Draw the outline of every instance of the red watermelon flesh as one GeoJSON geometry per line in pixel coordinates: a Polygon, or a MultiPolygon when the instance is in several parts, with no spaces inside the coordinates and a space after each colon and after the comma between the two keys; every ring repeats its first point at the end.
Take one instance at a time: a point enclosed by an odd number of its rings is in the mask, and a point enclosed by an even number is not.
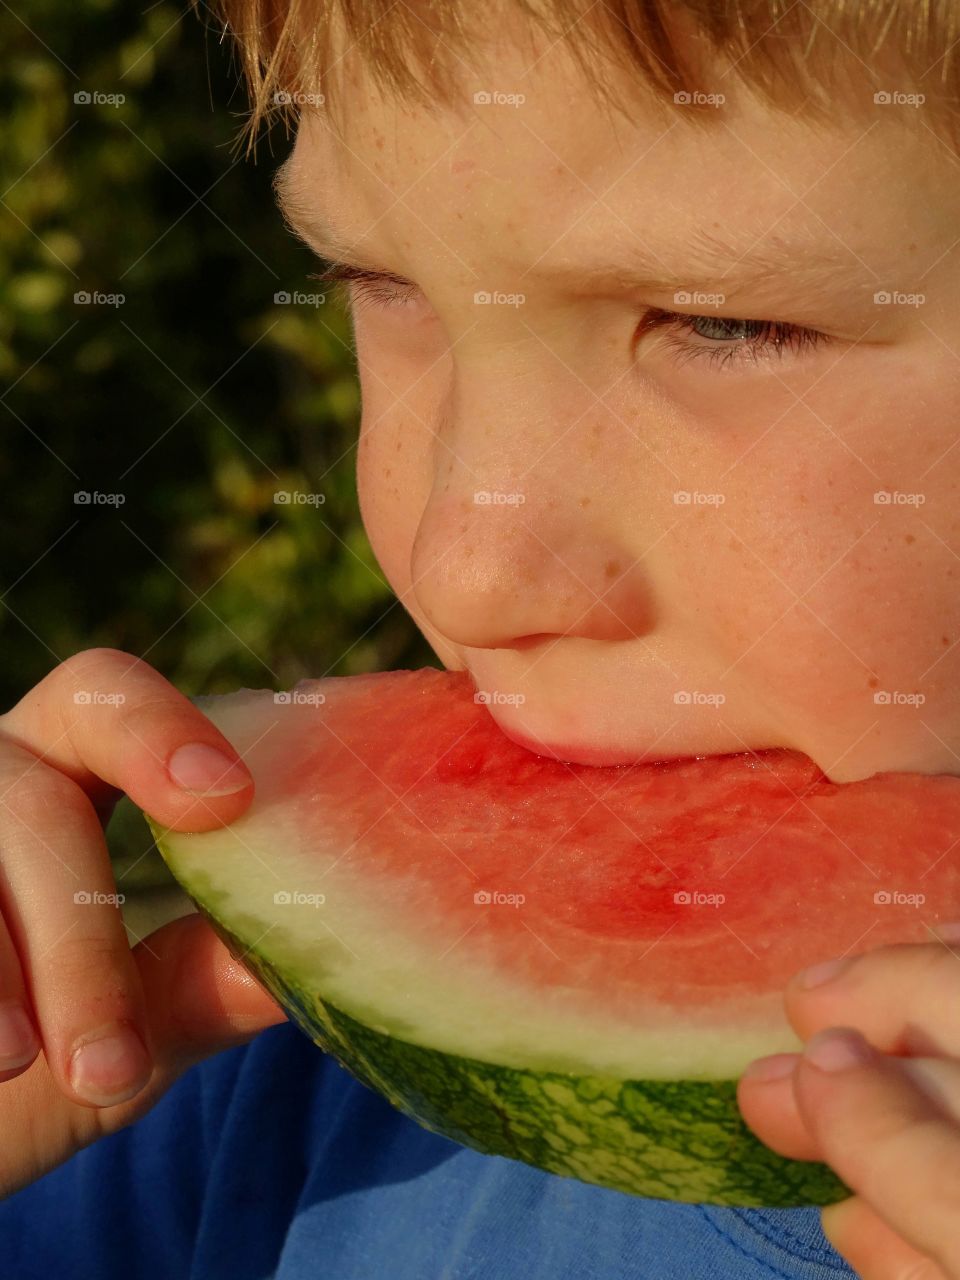
{"type": "Polygon", "coordinates": [[[854,784],[833,784],[805,755],[781,749],[613,768],[572,765],[536,755],[507,738],[475,698],[466,674],[424,675],[423,714],[379,694],[381,679],[369,676],[362,700],[354,679],[348,716],[338,721],[335,692],[316,717],[317,735],[311,750],[296,736],[278,742],[277,769],[304,831],[321,822],[333,793],[346,845],[341,856],[350,868],[415,914],[422,940],[440,956],[454,948],[477,951],[485,963],[537,988],[559,986],[579,994],[585,1008],[630,1018],[646,1002],[687,1007],[778,989],[809,960],[930,936],[925,924],[957,914],[960,903],[960,779],[888,773],[854,784]],[[445,683],[447,697],[432,698],[432,680],[445,683]],[[503,895],[506,900],[477,904],[477,894],[503,895]]]}

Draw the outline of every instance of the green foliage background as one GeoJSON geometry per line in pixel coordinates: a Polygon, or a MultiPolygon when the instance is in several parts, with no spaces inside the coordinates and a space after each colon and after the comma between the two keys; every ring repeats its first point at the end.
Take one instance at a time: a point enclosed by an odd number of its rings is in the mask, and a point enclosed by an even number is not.
{"type": "Polygon", "coordinates": [[[290,145],[280,132],[260,144],[256,165],[231,150],[247,103],[228,50],[189,12],[166,1],[144,8],[113,0],[32,0],[30,7],[0,8],[0,471],[0,704],[7,708],[59,661],[89,645],[112,645],[143,657],[188,693],[225,691],[243,685],[284,688],[302,677],[436,662],[378,571],[360,523],[353,475],[359,406],[349,322],[330,302],[318,308],[274,304],[275,292],[318,289],[307,277],[317,264],[284,230],[272,198],[269,179],[290,145]],[[326,495],[320,507],[275,504],[273,494],[286,489],[326,495]],[[77,305],[73,294],[83,290],[126,295],[120,307],[77,305]],[[77,505],[77,491],[124,494],[123,506],[77,505]],[[82,92],[125,95],[121,105],[74,102],[82,92]]]}

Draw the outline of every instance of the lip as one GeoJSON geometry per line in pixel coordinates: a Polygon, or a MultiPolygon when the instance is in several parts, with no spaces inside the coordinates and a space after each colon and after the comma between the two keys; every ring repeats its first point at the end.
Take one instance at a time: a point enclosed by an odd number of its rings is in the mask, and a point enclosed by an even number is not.
{"type": "Polygon", "coordinates": [[[639,763],[635,757],[620,750],[585,745],[549,744],[524,734],[520,731],[497,722],[502,733],[518,745],[538,755],[571,764],[578,764],[594,766],[613,766],[639,763]]]}

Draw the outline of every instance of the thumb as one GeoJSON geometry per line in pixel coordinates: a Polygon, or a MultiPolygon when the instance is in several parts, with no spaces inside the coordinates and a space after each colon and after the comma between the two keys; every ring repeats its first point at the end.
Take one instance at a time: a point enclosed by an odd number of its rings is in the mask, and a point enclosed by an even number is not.
{"type": "Polygon", "coordinates": [[[177,1072],[211,1054],[249,1041],[261,1030],[286,1020],[286,1014],[260,983],[236,960],[203,916],[194,913],[168,923],[135,947],[132,953],[141,975],[153,1052],[158,1061],[177,1072]]]}

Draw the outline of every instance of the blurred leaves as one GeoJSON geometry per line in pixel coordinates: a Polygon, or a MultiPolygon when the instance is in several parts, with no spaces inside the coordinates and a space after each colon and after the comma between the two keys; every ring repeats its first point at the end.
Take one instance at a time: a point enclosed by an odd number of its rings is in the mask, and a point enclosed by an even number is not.
{"type": "Polygon", "coordinates": [[[435,662],[382,578],[360,525],[353,474],[359,408],[349,322],[330,302],[319,307],[275,304],[275,292],[310,291],[311,256],[285,233],[273,203],[269,179],[290,145],[280,136],[261,144],[258,164],[236,159],[232,148],[245,104],[227,48],[192,15],[165,1],[143,10],[112,0],[73,6],[65,0],[32,0],[30,7],[0,8],[0,39],[6,54],[0,74],[0,480],[6,500],[0,512],[0,622],[2,702],[6,708],[59,661],[78,649],[104,643],[142,656],[188,693],[224,691],[242,685],[284,687],[305,676],[435,662]],[[322,494],[315,504],[274,501],[277,493],[322,494]],[[82,294],[123,295],[120,304],[74,302],[82,294]]]}

